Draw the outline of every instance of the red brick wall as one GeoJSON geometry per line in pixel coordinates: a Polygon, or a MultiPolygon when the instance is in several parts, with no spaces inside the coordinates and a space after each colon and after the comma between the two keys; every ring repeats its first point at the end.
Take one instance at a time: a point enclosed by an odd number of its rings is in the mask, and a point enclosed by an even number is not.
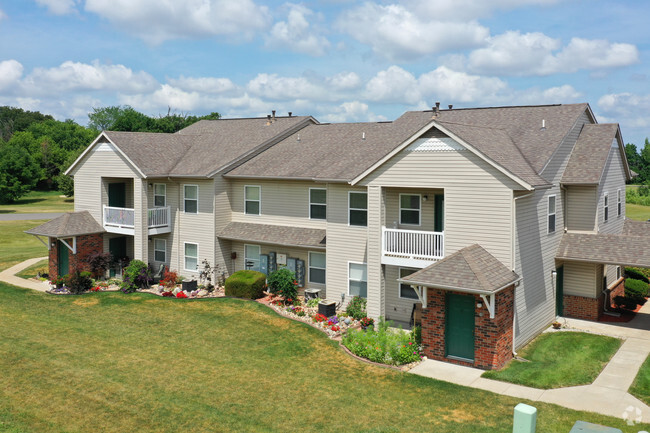
{"type": "MultiPolygon", "coordinates": [[[[481,308],[475,307],[475,343],[474,362],[467,362],[445,357],[445,307],[446,291],[435,289],[428,289],[428,306],[423,310],[422,331],[423,351],[426,356],[433,359],[485,369],[498,369],[504,366],[512,357],[512,346],[514,307],[514,285],[498,293],[496,297],[495,318],[490,320],[488,311],[482,298],[478,295],[474,295],[475,306],[482,303],[481,308]]],[[[451,292],[466,295],[465,293],[451,292]]]]}
{"type": "MultiPolygon", "coordinates": [[[[71,274],[77,270],[82,271],[90,271],[87,263],[87,259],[90,254],[103,251],[103,235],[99,233],[97,234],[82,235],[77,237],[77,253],[73,254],[69,250],[69,270],[71,274]]],[[[54,242],[55,246],[50,248],[49,255],[49,274],[51,280],[58,276],[58,257],[57,240],[54,238],[49,238],[50,245],[54,242]]]]}
{"type": "Polygon", "coordinates": [[[615,286],[613,286],[610,290],[609,288],[609,293],[610,307],[612,308],[616,308],[616,306],[613,300],[616,296],[624,296],[625,292],[625,280],[626,279],[623,278],[619,279],[615,286]]]}
{"type": "Polygon", "coordinates": [[[604,298],[604,294],[602,294],[597,298],[593,298],[570,295],[563,295],[563,315],[569,317],[586,320],[597,321],[599,318],[603,309],[604,298]]]}

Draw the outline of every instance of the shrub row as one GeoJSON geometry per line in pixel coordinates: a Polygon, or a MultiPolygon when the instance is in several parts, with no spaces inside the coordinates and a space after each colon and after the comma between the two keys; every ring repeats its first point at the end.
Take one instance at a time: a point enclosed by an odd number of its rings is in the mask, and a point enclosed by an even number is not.
{"type": "Polygon", "coordinates": [[[263,297],[266,284],[266,275],[263,273],[251,270],[242,270],[234,273],[225,280],[225,294],[228,296],[250,299],[257,299],[263,297]]]}
{"type": "Polygon", "coordinates": [[[380,318],[376,331],[370,330],[365,331],[359,330],[350,330],[342,337],[342,343],[354,354],[374,362],[393,365],[400,365],[417,361],[421,359],[419,352],[419,346],[416,341],[414,333],[407,333],[401,330],[394,332],[387,330],[392,322],[387,322],[382,318],[380,318]]]}

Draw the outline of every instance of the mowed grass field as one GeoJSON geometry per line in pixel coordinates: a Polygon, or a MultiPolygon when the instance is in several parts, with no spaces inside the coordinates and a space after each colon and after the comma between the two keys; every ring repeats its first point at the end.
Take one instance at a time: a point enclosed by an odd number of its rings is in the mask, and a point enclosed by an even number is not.
{"type": "MultiPolygon", "coordinates": [[[[369,365],[349,357],[337,344],[309,326],[285,319],[258,303],[234,299],[176,300],[143,294],[95,293],[79,296],[54,296],[0,284],[0,354],[0,431],[7,432],[286,432],[293,431],[316,432],[506,432],[512,430],[512,410],[521,400],[369,365]]],[[[621,428],[624,432],[639,432],[650,425],[629,427],[620,419],[569,410],[551,404],[531,403],[538,408],[538,432],[568,432],[577,419],[621,428]]]]}
{"type": "Polygon", "coordinates": [[[12,204],[4,204],[0,205],[0,214],[7,213],[41,213],[64,212],[73,211],[74,205],[74,198],[62,197],[60,192],[56,191],[31,191],[12,204]]]}

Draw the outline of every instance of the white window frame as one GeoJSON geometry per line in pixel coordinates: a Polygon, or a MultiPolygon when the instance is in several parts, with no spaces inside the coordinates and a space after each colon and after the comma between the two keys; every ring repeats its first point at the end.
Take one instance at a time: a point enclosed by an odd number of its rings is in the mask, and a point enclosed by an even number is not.
{"type": "Polygon", "coordinates": [[[247,252],[247,247],[252,247],[257,248],[258,253],[257,254],[258,259],[251,259],[254,263],[250,270],[255,270],[259,271],[260,267],[260,262],[261,262],[260,258],[261,254],[261,247],[260,245],[250,244],[244,244],[244,265],[243,269],[246,270],[250,269],[246,266],[246,263],[249,259],[246,254],[247,252]],[[256,266],[255,264],[256,261],[256,266]]]}
{"type": "Polygon", "coordinates": [[[616,281],[618,281],[622,276],[622,271],[621,266],[616,266],[616,281]]]}
{"type": "Polygon", "coordinates": [[[166,239],[160,238],[155,238],[153,239],[154,247],[154,262],[163,263],[167,262],[166,261],[166,239]],[[163,260],[157,260],[156,255],[157,252],[162,252],[163,256],[163,260]],[[158,242],[162,242],[163,244],[163,249],[156,248],[156,243],[158,242]]]}
{"type": "Polygon", "coordinates": [[[326,284],[327,274],[327,257],[325,252],[319,251],[308,251],[308,282],[311,284],[322,284],[322,285],[326,284]],[[325,267],[321,268],[316,266],[312,266],[312,262],[311,257],[312,254],[322,254],[325,258],[325,267]],[[323,270],[325,274],[325,281],[321,282],[313,281],[311,280],[312,268],[315,269],[323,270]]]}
{"type": "Polygon", "coordinates": [[[257,215],[258,216],[262,214],[262,187],[259,185],[245,185],[244,188],[244,214],[247,215],[253,215],[253,216],[257,215]],[[258,193],[259,199],[255,200],[247,199],[247,189],[250,188],[258,188],[259,194],[258,193]],[[248,213],[246,205],[248,201],[253,202],[257,202],[258,204],[258,213],[256,214],[252,213],[248,213]]]}
{"type": "MultiPolygon", "coordinates": [[[[348,273],[347,277],[348,283],[348,296],[358,296],[356,295],[352,295],[350,292],[350,281],[354,281],[350,279],[350,266],[351,264],[364,265],[366,268],[366,281],[365,279],[366,287],[366,295],[365,297],[361,296],[363,298],[368,299],[368,288],[367,273],[368,275],[367,263],[362,262],[358,262],[348,261],[348,273]]],[[[353,280],[355,281],[364,282],[364,280],[353,280]]]]}
{"type": "Polygon", "coordinates": [[[368,215],[368,204],[367,199],[368,195],[367,191],[348,191],[348,226],[361,227],[367,227],[368,215]],[[366,209],[356,208],[351,208],[351,194],[366,194],[366,209]],[[351,224],[351,211],[366,211],[366,225],[351,224]]]}
{"type": "Polygon", "coordinates": [[[321,220],[327,220],[327,189],[325,188],[311,188],[310,186],[309,191],[309,217],[310,219],[321,220]],[[312,202],[312,198],[311,196],[312,190],[316,190],[325,191],[326,196],[325,201],[325,203],[314,203],[312,202]],[[320,206],[324,206],[325,208],[325,218],[316,218],[312,216],[312,207],[313,205],[320,206]]]}
{"type": "MultiPolygon", "coordinates": [[[[165,207],[166,205],[166,184],[162,183],[154,183],[153,188],[153,206],[156,207],[165,207]],[[162,195],[156,194],[156,188],[161,185],[164,189],[164,194],[162,195]],[[160,197],[162,196],[163,198],[163,204],[161,205],[157,205],[156,202],[156,197],[160,197]]],[[[198,197],[198,190],[197,192],[197,199],[198,197]]],[[[197,208],[198,210],[198,205],[197,208]]]]}
{"type": "Polygon", "coordinates": [[[183,213],[192,214],[198,214],[199,212],[199,185],[197,184],[184,184],[182,185],[183,191],[183,213]],[[185,188],[187,187],[195,187],[196,189],[196,199],[190,198],[186,198],[185,195],[185,188]],[[186,202],[187,200],[196,201],[196,212],[187,212],[186,207],[186,202]]]}
{"type": "Polygon", "coordinates": [[[619,188],[617,191],[617,217],[621,217],[622,215],[622,190],[619,188]]]}
{"type": "Polygon", "coordinates": [[[409,193],[399,193],[399,217],[400,225],[421,226],[422,210],[422,198],[421,194],[409,193]],[[418,202],[420,207],[418,209],[406,208],[402,208],[402,202],[401,200],[402,196],[418,196],[418,202]],[[414,211],[417,210],[418,212],[418,223],[416,224],[410,223],[406,223],[402,221],[402,210],[414,211]]]}
{"type": "MultiPolygon", "coordinates": [[[[410,288],[415,292],[416,296],[415,298],[402,296],[402,287],[403,283],[398,283],[398,295],[399,299],[404,299],[406,300],[419,302],[419,297],[417,296],[417,292],[414,288],[410,288]]],[[[419,270],[417,268],[403,267],[399,267],[398,270],[398,274],[399,278],[402,278],[402,270],[411,270],[415,272],[419,270]]]]}
{"type": "Polygon", "coordinates": [[[557,196],[554,194],[548,196],[547,203],[547,234],[555,233],[557,230],[557,196]],[[553,216],[554,218],[553,230],[551,230],[550,223],[550,217],[553,216]],[[552,213],[550,209],[551,198],[553,198],[554,207],[552,213]]]}
{"type": "Polygon", "coordinates": [[[603,223],[607,223],[609,219],[609,198],[608,193],[606,190],[603,195],[603,223]]]}
{"type": "Polygon", "coordinates": [[[196,273],[198,272],[199,260],[200,255],[199,252],[199,245],[198,243],[188,242],[184,242],[183,255],[184,259],[183,264],[184,270],[187,271],[196,273]],[[188,269],[187,266],[187,257],[194,258],[193,256],[188,256],[187,253],[186,247],[188,244],[191,245],[195,245],[196,247],[196,268],[194,269],[188,269]]]}

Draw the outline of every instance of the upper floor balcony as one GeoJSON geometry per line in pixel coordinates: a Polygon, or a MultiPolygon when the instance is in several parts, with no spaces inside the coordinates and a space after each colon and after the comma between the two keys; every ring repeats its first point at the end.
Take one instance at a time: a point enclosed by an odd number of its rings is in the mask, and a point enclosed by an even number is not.
{"type": "MultiPolygon", "coordinates": [[[[106,231],[113,233],[117,233],[131,235],[135,235],[135,209],[131,208],[109,206],[103,205],[103,225],[106,231]]],[[[167,233],[171,232],[171,210],[169,206],[148,209],[147,214],[147,223],[148,235],[167,233]]]]}
{"type": "Polygon", "coordinates": [[[395,229],[382,227],[382,264],[409,267],[416,267],[423,268],[444,257],[444,232],[439,232],[412,230],[395,229]]]}

